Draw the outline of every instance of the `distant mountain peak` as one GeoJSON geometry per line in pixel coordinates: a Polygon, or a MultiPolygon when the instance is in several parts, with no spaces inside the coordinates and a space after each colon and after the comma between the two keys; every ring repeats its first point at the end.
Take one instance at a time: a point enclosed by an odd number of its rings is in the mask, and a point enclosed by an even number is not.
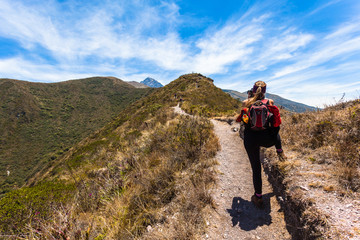
{"type": "MultiPolygon", "coordinates": [[[[310,106],[297,102],[286,99],[274,94],[266,93],[266,97],[271,99],[275,101],[275,105],[284,107],[286,109],[293,112],[298,112],[298,113],[302,112],[311,111],[315,111],[317,108],[310,106]]],[[[247,93],[245,92],[241,93],[237,91],[233,90],[227,90],[223,89],[224,92],[229,93],[232,97],[236,99],[240,99],[240,101],[247,99],[247,93]]]]}
{"type": "Polygon", "coordinates": [[[163,85],[154,79],[149,77],[147,77],[147,78],[140,82],[141,83],[153,88],[158,88],[163,87],[163,85]]]}

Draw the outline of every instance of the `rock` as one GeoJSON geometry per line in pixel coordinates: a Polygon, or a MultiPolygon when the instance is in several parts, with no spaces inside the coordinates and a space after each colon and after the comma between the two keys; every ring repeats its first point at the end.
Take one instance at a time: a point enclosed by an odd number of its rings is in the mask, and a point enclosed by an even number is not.
{"type": "Polygon", "coordinates": [[[236,127],[232,127],[234,128],[231,128],[233,132],[236,132],[240,130],[236,127]]]}
{"type": "Polygon", "coordinates": [[[150,226],[152,225],[148,225],[147,227],[147,231],[150,232],[154,229],[150,226]]]}

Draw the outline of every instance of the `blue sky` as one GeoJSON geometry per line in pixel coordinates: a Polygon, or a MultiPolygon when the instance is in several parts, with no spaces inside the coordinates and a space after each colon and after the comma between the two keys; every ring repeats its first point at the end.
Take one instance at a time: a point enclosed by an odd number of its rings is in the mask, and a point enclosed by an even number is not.
{"type": "Polygon", "coordinates": [[[319,107],[337,102],[345,92],[345,99],[353,99],[360,96],[360,1],[356,0],[276,0],[252,1],[248,0],[198,1],[183,0],[165,1],[126,0],[100,1],[51,0],[47,1],[27,0],[0,0],[0,78],[10,78],[41,82],[54,82],[93,76],[114,76],[126,81],[140,81],[149,76],[165,84],[186,73],[197,72],[214,79],[217,86],[226,89],[231,89],[243,92],[250,88],[255,81],[262,80],[268,84],[268,91],[286,98],[319,107]]]}

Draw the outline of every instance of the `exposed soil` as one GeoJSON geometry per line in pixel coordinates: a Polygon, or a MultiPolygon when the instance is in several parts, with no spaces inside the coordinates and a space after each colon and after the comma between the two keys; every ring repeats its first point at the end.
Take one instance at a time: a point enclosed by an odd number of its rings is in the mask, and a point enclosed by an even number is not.
{"type": "Polygon", "coordinates": [[[240,239],[244,240],[249,239],[292,239],[286,228],[283,214],[271,187],[263,173],[263,196],[265,205],[263,209],[259,209],[254,206],[250,199],[254,192],[252,181],[252,173],[249,161],[245,150],[243,146],[243,142],[239,136],[238,132],[234,132],[228,123],[212,120],[215,132],[219,139],[221,148],[216,157],[219,164],[218,168],[219,174],[218,184],[213,191],[213,197],[215,202],[216,208],[211,214],[207,222],[208,228],[204,239],[240,239]]]}
{"type": "MultiPolygon", "coordinates": [[[[217,185],[212,190],[212,194],[216,208],[212,210],[206,222],[207,226],[207,230],[203,237],[205,239],[212,239],[216,240],[223,239],[239,240],[256,239],[277,239],[282,240],[291,239],[291,235],[287,231],[283,213],[269,182],[263,172],[263,190],[264,208],[260,209],[254,206],[250,199],[254,192],[252,181],[252,172],[249,160],[238,132],[234,132],[231,125],[227,122],[211,120],[214,125],[215,133],[219,139],[221,150],[217,153],[216,158],[218,162],[218,178],[217,185]]],[[[178,106],[174,108],[175,113],[188,115],[178,106]]]]}
{"type": "MultiPolygon", "coordinates": [[[[338,191],[337,182],[333,176],[328,175],[335,170],[329,169],[333,166],[320,163],[316,164],[293,152],[287,150],[288,161],[284,162],[279,166],[275,156],[275,150],[271,148],[267,150],[263,165],[267,174],[263,173],[263,188],[265,209],[258,209],[251,203],[250,199],[253,194],[252,173],[249,161],[241,139],[237,132],[232,131],[231,121],[224,120],[222,121],[212,120],[215,132],[219,139],[221,149],[217,154],[219,176],[217,184],[213,190],[212,194],[216,207],[211,213],[207,221],[207,231],[203,238],[208,239],[342,239],[360,239],[360,199],[357,193],[347,194],[342,191],[338,191]],[[282,173],[283,169],[287,172],[285,177],[282,173]],[[283,208],[279,206],[280,201],[283,208]],[[276,187],[273,191],[272,186],[276,187]]],[[[175,111],[183,115],[184,113],[178,106],[175,111]]]]}
{"type": "Polygon", "coordinates": [[[284,176],[279,173],[279,166],[271,159],[265,159],[265,171],[269,172],[270,180],[277,183],[278,190],[282,195],[282,199],[288,199],[284,208],[286,213],[287,223],[291,225],[292,232],[297,231],[294,235],[296,239],[317,239],[317,237],[323,239],[360,240],[360,200],[358,193],[345,194],[338,185],[338,180],[329,174],[334,172],[331,165],[314,163],[304,157],[294,152],[288,151],[287,156],[291,158],[281,166],[288,173],[284,176]],[[284,185],[279,184],[282,181],[284,185]]]}

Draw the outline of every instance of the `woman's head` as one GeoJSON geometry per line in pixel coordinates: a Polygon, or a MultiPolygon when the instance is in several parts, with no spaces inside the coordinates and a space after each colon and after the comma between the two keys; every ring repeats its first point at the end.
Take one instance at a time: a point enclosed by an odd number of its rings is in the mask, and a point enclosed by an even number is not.
{"type": "Polygon", "coordinates": [[[266,87],[266,83],[262,81],[256,81],[254,85],[252,90],[253,92],[254,98],[257,100],[261,100],[265,98],[266,87]]]}
{"type": "Polygon", "coordinates": [[[265,98],[266,87],[266,83],[262,81],[256,81],[254,85],[252,90],[253,94],[253,97],[247,102],[246,107],[248,107],[250,106],[258,100],[261,100],[265,98]]]}
{"type": "Polygon", "coordinates": [[[254,94],[258,91],[259,88],[261,89],[259,91],[263,93],[264,95],[266,92],[266,83],[262,81],[259,81],[255,82],[255,83],[252,90],[254,94]]]}

